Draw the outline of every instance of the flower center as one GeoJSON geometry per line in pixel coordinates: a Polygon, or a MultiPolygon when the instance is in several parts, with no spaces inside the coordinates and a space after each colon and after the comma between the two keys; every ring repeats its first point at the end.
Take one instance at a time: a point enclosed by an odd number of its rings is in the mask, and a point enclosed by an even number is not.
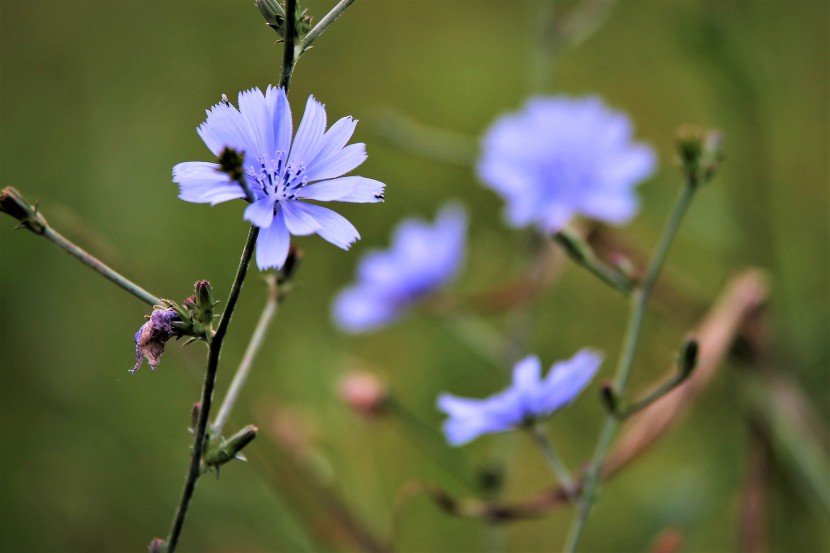
{"type": "Polygon", "coordinates": [[[250,179],[252,188],[259,189],[264,197],[269,197],[277,203],[282,200],[294,200],[298,190],[307,184],[308,180],[306,176],[305,166],[303,162],[295,163],[287,163],[285,152],[277,151],[274,158],[257,157],[258,167],[250,164],[247,168],[246,175],[250,179]]]}

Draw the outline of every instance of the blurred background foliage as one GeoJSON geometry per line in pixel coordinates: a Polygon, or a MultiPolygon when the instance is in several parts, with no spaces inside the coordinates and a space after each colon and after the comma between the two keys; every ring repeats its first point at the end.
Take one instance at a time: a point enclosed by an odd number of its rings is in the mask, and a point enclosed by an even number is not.
{"type": "MultiPolygon", "coordinates": [[[[732,274],[751,264],[769,272],[776,363],[802,387],[822,421],[830,415],[828,255],[828,4],[821,1],[627,0],[614,5],[602,27],[578,47],[556,52],[556,62],[538,48],[538,36],[550,14],[550,2],[358,0],[298,64],[292,88],[295,118],[309,93],[326,103],[330,121],[349,114],[361,120],[355,138],[368,144],[369,158],[359,173],[388,183],[386,204],[342,206],[364,237],[347,253],[315,237],[294,240],[306,253],[294,290],[283,305],[230,426],[256,423],[263,431],[249,451],[250,463],[227,465],[218,481],[206,477],[200,484],[182,542],[182,551],[359,550],[329,525],[322,490],[340,495],[368,530],[386,539],[400,486],[413,479],[435,481],[456,495],[473,496],[474,472],[492,463],[505,465],[504,498],[523,499],[551,482],[542,460],[524,435],[485,438],[458,450],[447,449],[440,437],[398,420],[363,421],[337,400],[337,383],[347,369],[361,368],[378,374],[408,411],[436,430],[441,420],[433,404],[440,390],[480,397],[503,387],[509,375],[487,364],[441,323],[420,314],[381,332],[359,337],[341,336],[329,321],[331,297],[349,281],[361,252],[388,244],[389,231],[404,216],[432,217],[449,197],[463,201],[472,213],[467,267],[453,289],[465,295],[492,288],[521,272],[529,257],[528,237],[502,225],[500,200],[477,183],[471,167],[425,159],[383,140],[379,133],[391,110],[430,126],[476,138],[502,111],[516,109],[532,91],[598,95],[633,116],[640,138],[653,143],[661,160],[660,173],[641,187],[642,211],[634,222],[614,233],[636,251],[650,252],[680,184],[672,154],[674,129],[691,121],[724,130],[728,159],[719,178],[699,194],[673,250],[664,276],[682,300],[651,313],[635,368],[633,391],[652,381],[668,367],[675,350],[732,274]],[[292,476],[291,451],[324,482],[319,488],[292,476]]],[[[52,225],[158,295],[182,300],[199,277],[212,280],[218,297],[226,295],[247,232],[239,203],[211,207],[180,202],[169,174],[175,162],[210,159],[194,129],[221,94],[276,82],[282,52],[251,0],[7,1],[2,2],[2,121],[0,182],[39,202],[52,225]]],[[[188,460],[190,408],[199,395],[204,353],[201,345],[169,348],[158,372],[127,373],[133,362],[133,336],[148,308],[29,232],[12,233],[13,220],[2,218],[0,284],[2,334],[1,545],[5,551],[134,551],[167,532],[188,460]]],[[[735,551],[740,490],[747,464],[747,428],[736,366],[726,363],[685,420],[666,440],[605,486],[582,546],[589,551],[643,551],[666,527],[679,530],[685,551],[735,551]]],[[[602,377],[610,377],[624,327],[627,302],[570,264],[530,311],[489,317],[487,323],[516,336],[516,352],[538,352],[546,366],[588,344],[607,353],[602,377]]],[[[783,456],[774,456],[770,500],[770,549],[777,551],[830,550],[828,515],[811,493],[800,493],[783,456]]],[[[411,500],[402,511],[396,541],[402,551],[480,551],[494,536],[481,522],[450,517],[424,498],[411,500]]],[[[551,423],[551,435],[573,468],[589,457],[603,416],[596,398],[597,381],[579,402],[551,423]]],[[[256,272],[246,285],[223,355],[218,390],[225,390],[266,295],[256,272]]],[[[510,551],[547,551],[561,546],[571,513],[562,509],[540,519],[510,525],[503,537],[510,551]]],[[[331,4],[315,0],[306,5],[319,20],[331,4]]]]}

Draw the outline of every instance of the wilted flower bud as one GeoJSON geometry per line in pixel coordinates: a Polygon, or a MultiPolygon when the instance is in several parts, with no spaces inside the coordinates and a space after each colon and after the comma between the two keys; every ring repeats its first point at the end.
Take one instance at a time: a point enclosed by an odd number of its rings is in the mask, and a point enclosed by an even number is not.
{"type": "Polygon", "coordinates": [[[136,353],[136,363],[134,368],[129,371],[134,374],[140,367],[145,357],[152,370],[156,369],[164,352],[165,344],[174,334],[173,324],[179,317],[173,308],[157,309],[153,311],[148,320],[135,335],[136,353]]]}
{"type": "Polygon", "coordinates": [[[367,372],[355,371],[344,376],[340,382],[339,389],[339,395],[348,406],[357,413],[368,418],[376,417],[383,414],[387,405],[388,397],[388,392],[384,385],[379,381],[377,377],[367,372]]]}

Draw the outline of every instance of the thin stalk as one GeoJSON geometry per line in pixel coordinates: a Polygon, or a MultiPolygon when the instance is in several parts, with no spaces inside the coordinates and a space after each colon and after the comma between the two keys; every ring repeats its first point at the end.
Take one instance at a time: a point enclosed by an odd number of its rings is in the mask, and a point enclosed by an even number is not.
{"type": "Polygon", "coordinates": [[[342,0],[330,10],[306,35],[299,45],[299,55],[307,50],[316,39],[355,1],[353,0],[342,0]]]}
{"type": "MultiPolygon", "coordinates": [[[[633,304],[625,336],[623,350],[620,356],[614,382],[614,391],[618,396],[622,396],[629,379],[647,305],[651,294],[672,242],[697,187],[694,183],[688,183],[683,188],[668,221],[640,289],[632,297],[633,304]]],[[[595,499],[597,489],[601,476],[601,470],[612,439],[620,423],[615,415],[609,414],[600,435],[595,452],[585,478],[585,482],[578,509],[569,531],[564,551],[570,553],[575,551],[595,499]]]]}
{"type": "Polygon", "coordinates": [[[24,228],[38,235],[43,236],[74,257],[106,278],[143,301],[151,305],[161,304],[161,299],[154,296],[136,284],[114,270],[72,242],[52,228],[39,210],[37,204],[31,204],[13,187],[8,186],[0,190],[0,213],[5,213],[19,221],[18,228],[24,228]]]}
{"type": "Polygon", "coordinates": [[[553,239],[573,261],[584,268],[604,282],[628,297],[634,287],[632,281],[616,269],[603,262],[583,239],[568,229],[565,229],[554,234],[553,239]]]}
{"type": "Polygon", "coordinates": [[[545,431],[544,427],[540,424],[534,424],[530,429],[534,439],[539,446],[542,453],[546,460],[549,467],[565,491],[572,499],[576,497],[576,484],[570,472],[557,454],[545,431]]]}
{"type": "Polygon", "coordinates": [[[49,226],[45,226],[42,235],[46,238],[81,262],[100,274],[123,289],[151,306],[161,304],[161,299],[156,297],[137,284],[131,281],[108,266],[69,240],[49,226]]]}
{"type": "Polygon", "coordinates": [[[622,421],[647,407],[673,390],[688,379],[689,374],[679,373],[670,379],[662,384],[644,397],[622,411],[617,417],[622,421]]]}
{"type": "Polygon", "coordinates": [[[198,419],[194,434],[194,439],[190,463],[181,499],[175,514],[173,524],[166,541],[166,553],[174,553],[198,479],[201,474],[201,462],[207,439],[207,429],[221,348],[252,257],[259,229],[251,225],[235,278],[216,331],[210,341],[207,368],[204,380],[198,419]]]}
{"type": "Polygon", "coordinates": [[[276,314],[278,308],[279,292],[276,273],[267,276],[268,292],[266,303],[247,348],[234,376],[212,426],[213,435],[219,436],[242,389],[246,382],[255,358],[261,347],[268,329],[276,314]]]}

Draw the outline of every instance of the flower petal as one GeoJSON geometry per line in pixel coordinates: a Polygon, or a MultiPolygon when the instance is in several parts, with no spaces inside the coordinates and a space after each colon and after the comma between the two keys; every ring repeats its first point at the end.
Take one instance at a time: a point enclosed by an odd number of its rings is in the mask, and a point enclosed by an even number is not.
{"type": "MultiPolygon", "coordinates": [[[[291,147],[293,129],[292,116],[290,108],[285,92],[284,88],[269,86],[266,93],[266,101],[269,105],[271,109],[271,119],[273,126],[274,147],[275,151],[282,152],[287,155],[291,147]]],[[[272,154],[275,152],[268,152],[272,154]]]]}
{"type": "Polygon", "coordinates": [[[290,240],[290,235],[286,227],[281,213],[278,211],[270,226],[266,228],[261,228],[257,241],[256,254],[256,262],[260,270],[265,270],[270,268],[274,268],[278,269],[282,267],[288,255],[290,240]]]}
{"type": "Polygon", "coordinates": [[[335,122],[324,134],[322,140],[322,147],[314,158],[308,162],[309,167],[319,163],[325,163],[328,158],[337,154],[343,149],[353,134],[357,123],[352,117],[344,117],[335,122]]]}
{"type": "Polygon", "coordinates": [[[205,122],[197,128],[197,132],[210,150],[218,157],[227,146],[255,157],[263,154],[256,149],[257,141],[250,136],[247,124],[235,107],[220,102],[207,111],[208,116],[205,122]]]}
{"type": "Polygon", "coordinates": [[[244,215],[244,219],[252,223],[262,229],[269,227],[273,222],[275,201],[272,197],[265,197],[247,206],[244,215]]]}
{"type": "Polygon", "coordinates": [[[175,165],[173,169],[173,182],[179,184],[180,190],[179,197],[186,201],[197,203],[209,203],[214,204],[232,199],[244,197],[244,192],[238,184],[230,180],[228,176],[220,171],[218,164],[203,162],[186,162],[175,165]]]}
{"type": "Polygon", "coordinates": [[[346,219],[332,210],[315,205],[301,202],[293,202],[292,208],[295,208],[313,217],[317,222],[319,227],[316,231],[319,236],[333,244],[343,249],[348,249],[360,236],[356,228],[346,219]]]}
{"type": "Polygon", "coordinates": [[[326,123],[326,114],[324,106],[313,97],[309,96],[304,114],[296,134],[288,159],[289,163],[305,163],[308,168],[308,162],[316,156],[323,144],[322,139],[326,123]]]}
{"type": "Polygon", "coordinates": [[[515,364],[513,370],[513,389],[519,392],[523,398],[531,399],[536,395],[540,385],[541,377],[541,363],[538,357],[532,355],[522,359],[515,364]]]}
{"type": "Polygon", "coordinates": [[[309,181],[315,181],[339,177],[349,172],[354,169],[365,161],[367,157],[364,143],[356,143],[345,147],[336,154],[312,165],[307,167],[307,177],[309,181]]]}
{"type": "Polygon", "coordinates": [[[355,176],[351,176],[313,183],[300,189],[297,194],[297,198],[310,199],[320,201],[335,201],[359,203],[375,203],[383,201],[385,184],[376,180],[355,176]]]}
{"type": "MultiPolygon", "coordinates": [[[[274,151],[274,138],[273,117],[265,97],[259,88],[253,88],[240,92],[238,96],[239,109],[248,131],[247,133],[251,140],[252,144],[256,149],[256,156],[272,156],[274,151]]],[[[256,161],[252,156],[253,152],[249,152],[246,162],[251,163],[256,161]]]]}
{"type": "Polygon", "coordinates": [[[378,328],[391,322],[398,317],[398,312],[393,303],[377,293],[374,289],[364,286],[354,286],[343,291],[336,297],[332,310],[332,315],[335,322],[341,330],[352,333],[359,333],[369,331],[378,328]]]}
{"type": "Polygon", "coordinates": [[[320,225],[315,218],[303,210],[303,203],[296,201],[287,200],[280,203],[281,209],[284,215],[286,225],[290,233],[294,235],[303,236],[312,234],[316,232],[320,229],[320,225]]]}
{"type": "Polygon", "coordinates": [[[576,353],[571,359],[554,364],[542,384],[544,393],[538,408],[545,414],[549,414],[563,407],[575,399],[590,382],[593,378],[602,362],[602,355],[590,349],[583,349],[576,353]]]}

